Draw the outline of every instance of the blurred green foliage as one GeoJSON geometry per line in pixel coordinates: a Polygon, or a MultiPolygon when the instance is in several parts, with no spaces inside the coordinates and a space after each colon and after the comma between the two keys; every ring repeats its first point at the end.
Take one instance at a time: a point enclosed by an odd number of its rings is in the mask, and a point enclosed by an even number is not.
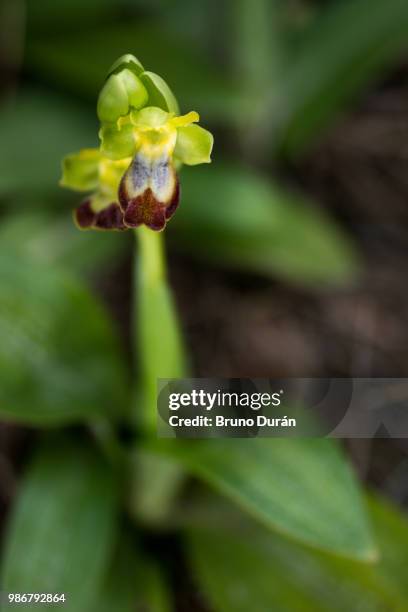
{"type": "Polygon", "coordinates": [[[155,445],[159,451],[167,453],[234,501],[265,524],[290,537],[339,554],[371,561],[376,558],[377,553],[366,521],[364,509],[350,469],[333,441],[306,439],[263,439],[241,440],[222,439],[218,440],[187,442],[179,440],[177,444],[161,442],[155,445]],[[302,470],[302,478],[298,478],[300,465],[302,470]]]}
{"type": "Polygon", "coordinates": [[[375,536],[379,544],[381,559],[378,564],[367,564],[356,561],[349,561],[290,542],[278,535],[272,536],[243,516],[213,500],[208,510],[207,519],[201,508],[200,520],[190,532],[188,544],[196,578],[209,595],[214,608],[227,612],[245,612],[256,602],[256,612],[267,612],[275,608],[282,612],[317,612],[353,610],[368,612],[379,612],[383,610],[406,610],[408,593],[404,576],[404,559],[408,542],[408,526],[406,520],[383,500],[370,497],[368,503],[375,536]]]}
{"type": "Polygon", "coordinates": [[[153,444],[151,435],[155,377],[183,375],[187,363],[166,275],[144,267],[143,242],[135,262],[135,324],[132,356],[121,351],[116,325],[94,291],[95,284],[127,255],[131,242],[126,235],[78,233],[71,223],[69,210],[78,202],[58,190],[60,157],[83,146],[95,146],[96,120],[92,110],[108,66],[122,53],[133,53],[170,83],[184,109],[194,108],[217,134],[214,166],[194,173],[182,171],[182,205],[168,231],[171,245],[203,260],[318,290],[320,286],[353,283],[363,266],[351,236],[316,203],[280,184],[273,168],[283,160],[301,155],[374,78],[379,78],[406,45],[408,6],[405,0],[334,0],[330,3],[233,0],[190,3],[185,0],[130,1],[18,0],[1,5],[3,23],[10,29],[2,38],[5,95],[0,110],[0,276],[0,414],[3,419],[37,427],[83,424],[81,429],[64,438],[54,431],[51,443],[39,436],[11,512],[4,549],[2,589],[18,591],[31,589],[68,592],[67,610],[130,610],[143,605],[155,612],[170,612],[174,596],[166,582],[166,564],[147,555],[140,534],[150,517],[150,528],[171,529],[174,523],[185,535],[192,572],[215,611],[266,610],[406,610],[408,597],[404,572],[408,533],[406,518],[384,502],[368,498],[368,506],[342,452],[327,440],[212,441],[182,445],[177,441],[153,444]],[[189,474],[239,506],[239,511],[216,500],[216,510],[199,500],[197,524],[178,492],[189,474]],[[116,421],[129,415],[124,442],[117,438],[116,421]],[[88,426],[102,444],[100,450],[86,433],[88,426]]]}
{"type": "Polygon", "coordinates": [[[0,369],[1,375],[0,398],[0,414],[18,422],[46,425],[60,424],[89,418],[98,414],[110,414],[114,419],[124,415],[127,401],[126,391],[128,384],[125,366],[113,327],[101,305],[78,279],[71,277],[62,270],[33,263],[15,253],[2,250],[0,254],[0,272],[2,280],[0,287],[0,369]]]}
{"type": "Polygon", "coordinates": [[[113,469],[101,461],[98,455],[76,443],[56,438],[51,444],[47,443],[38,452],[28,470],[22,485],[22,490],[10,524],[6,549],[5,561],[2,571],[2,587],[10,592],[23,592],[66,593],[68,610],[87,610],[97,595],[114,546],[118,524],[119,490],[113,469]]]}
{"type": "Polygon", "coordinates": [[[169,229],[176,248],[187,248],[202,259],[206,259],[215,264],[230,265],[237,268],[284,279],[301,284],[315,286],[319,283],[330,285],[346,283],[356,277],[359,265],[355,252],[350,242],[325,214],[298,195],[285,192],[281,187],[257,174],[238,165],[217,163],[213,166],[202,168],[199,173],[193,175],[186,169],[182,174],[183,204],[169,229]]]}

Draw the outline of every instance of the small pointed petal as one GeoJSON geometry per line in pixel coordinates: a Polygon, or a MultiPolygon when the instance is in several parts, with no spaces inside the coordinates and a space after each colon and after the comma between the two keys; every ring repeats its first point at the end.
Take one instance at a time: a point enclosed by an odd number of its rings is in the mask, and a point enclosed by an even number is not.
{"type": "Polygon", "coordinates": [[[184,115],[174,117],[171,121],[172,125],[175,127],[184,127],[189,125],[193,123],[197,123],[200,119],[199,114],[195,111],[190,111],[190,112],[184,115]]]}

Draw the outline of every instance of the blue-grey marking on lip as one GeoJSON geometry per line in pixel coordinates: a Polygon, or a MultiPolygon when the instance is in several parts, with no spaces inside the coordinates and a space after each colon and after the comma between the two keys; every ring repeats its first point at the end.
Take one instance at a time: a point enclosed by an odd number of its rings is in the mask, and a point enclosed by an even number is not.
{"type": "Polygon", "coordinates": [[[131,176],[131,182],[132,186],[135,191],[139,191],[146,188],[148,185],[151,174],[151,166],[141,154],[136,155],[131,164],[130,172],[131,176]]]}
{"type": "Polygon", "coordinates": [[[167,185],[171,179],[170,163],[168,158],[163,158],[152,165],[151,171],[152,169],[151,180],[153,189],[159,190],[167,185]]]}

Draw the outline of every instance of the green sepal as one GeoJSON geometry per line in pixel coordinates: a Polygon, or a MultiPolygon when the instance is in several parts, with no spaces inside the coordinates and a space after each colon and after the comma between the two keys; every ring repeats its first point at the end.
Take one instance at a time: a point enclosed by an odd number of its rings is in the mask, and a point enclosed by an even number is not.
{"type": "Polygon", "coordinates": [[[177,133],[177,139],[174,153],[175,157],[183,163],[189,165],[195,165],[211,162],[211,154],[214,140],[211,133],[198,125],[191,125],[178,128],[177,133]]]}
{"type": "Polygon", "coordinates": [[[158,75],[152,72],[146,71],[139,76],[144,85],[148,93],[149,106],[155,106],[177,115],[179,114],[179,105],[173,93],[165,81],[158,75]]]}
{"type": "Polygon", "coordinates": [[[134,55],[130,54],[125,54],[120,57],[113,63],[108,71],[108,78],[111,74],[120,72],[122,69],[126,68],[132,71],[136,76],[140,76],[140,74],[144,71],[144,67],[140,62],[134,55]]]}
{"type": "Polygon", "coordinates": [[[115,160],[119,160],[124,158],[133,156],[136,150],[136,145],[133,126],[129,123],[119,127],[115,124],[103,124],[99,132],[99,136],[101,140],[101,150],[104,155],[110,159],[115,160]]]}
{"type": "Polygon", "coordinates": [[[70,154],[65,157],[62,162],[62,177],[60,181],[61,186],[70,188],[79,191],[90,191],[96,188],[98,184],[100,153],[98,149],[84,149],[76,153],[70,154]]]}
{"type": "Polygon", "coordinates": [[[101,122],[115,122],[119,117],[127,115],[130,109],[138,109],[143,107],[146,103],[148,99],[148,93],[138,77],[130,70],[126,68],[115,74],[111,74],[106,81],[99,95],[97,107],[97,111],[98,117],[101,122]]]}

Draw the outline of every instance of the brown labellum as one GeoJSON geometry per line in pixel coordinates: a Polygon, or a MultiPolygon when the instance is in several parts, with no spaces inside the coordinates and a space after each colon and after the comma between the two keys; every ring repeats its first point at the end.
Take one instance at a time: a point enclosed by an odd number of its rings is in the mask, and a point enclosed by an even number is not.
{"type": "Polygon", "coordinates": [[[137,227],[144,224],[153,230],[159,231],[164,229],[167,221],[174,213],[178,205],[180,192],[178,179],[171,160],[166,156],[153,160],[139,153],[134,159],[122,179],[119,188],[119,199],[124,215],[124,223],[129,227],[137,227]]]}
{"type": "Polygon", "coordinates": [[[127,228],[123,220],[123,213],[120,207],[117,203],[112,203],[100,211],[96,213],[92,210],[91,200],[87,198],[74,212],[75,222],[80,229],[122,230],[126,230],[127,228]]]}

